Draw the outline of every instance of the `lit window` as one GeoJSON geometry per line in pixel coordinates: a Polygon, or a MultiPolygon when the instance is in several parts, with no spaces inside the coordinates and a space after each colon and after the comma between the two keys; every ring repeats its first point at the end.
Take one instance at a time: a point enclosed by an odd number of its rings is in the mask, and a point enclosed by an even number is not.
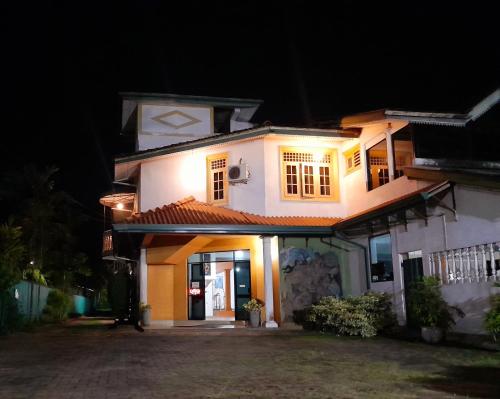
{"type": "Polygon", "coordinates": [[[367,166],[368,176],[368,191],[386,184],[389,183],[389,169],[387,159],[387,142],[385,139],[380,142],[366,151],[367,166]]]}
{"type": "Polygon", "coordinates": [[[389,233],[382,235],[370,238],[369,242],[371,265],[371,278],[372,282],[393,281],[393,266],[392,257],[391,238],[389,233]]]}
{"type": "Polygon", "coordinates": [[[228,202],[227,166],[227,154],[217,154],[219,155],[209,156],[207,159],[208,180],[207,182],[208,202],[216,204],[227,204],[228,202]]]}
{"type": "Polygon", "coordinates": [[[361,164],[361,160],[360,149],[359,145],[353,147],[345,152],[344,151],[344,156],[346,163],[346,173],[350,173],[356,170],[358,170],[361,164]]]}
{"type": "Polygon", "coordinates": [[[280,150],[280,155],[282,166],[282,198],[295,200],[306,199],[323,200],[334,201],[338,200],[338,195],[336,178],[337,174],[336,163],[336,151],[331,149],[286,148],[283,146],[280,150]]]}

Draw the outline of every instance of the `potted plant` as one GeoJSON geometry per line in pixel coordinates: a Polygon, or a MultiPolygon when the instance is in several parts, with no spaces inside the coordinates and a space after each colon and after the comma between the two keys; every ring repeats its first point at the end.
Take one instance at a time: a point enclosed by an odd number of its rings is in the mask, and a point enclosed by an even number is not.
{"type": "Polygon", "coordinates": [[[141,302],[140,304],[141,322],[142,326],[149,326],[151,323],[151,305],[147,304],[145,304],[141,302]]]}
{"type": "Polygon", "coordinates": [[[443,299],[441,292],[439,278],[432,276],[428,277],[424,277],[421,281],[415,282],[410,289],[408,301],[408,313],[415,322],[421,329],[421,335],[423,340],[428,343],[438,343],[443,339],[445,333],[455,322],[454,316],[464,317],[463,311],[457,307],[451,306],[443,299]]]}
{"type": "Polygon", "coordinates": [[[252,299],[246,303],[242,306],[244,310],[248,312],[250,316],[250,326],[254,328],[259,327],[260,323],[260,318],[261,310],[263,306],[262,302],[256,299],[252,299]]]}

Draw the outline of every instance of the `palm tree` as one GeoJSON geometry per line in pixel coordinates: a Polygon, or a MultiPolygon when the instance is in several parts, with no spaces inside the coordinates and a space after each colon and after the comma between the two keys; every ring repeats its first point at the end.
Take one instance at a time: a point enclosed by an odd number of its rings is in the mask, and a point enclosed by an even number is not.
{"type": "Polygon", "coordinates": [[[22,225],[29,261],[27,276],[45,276],[52,284],[66,289],[72,282],[72,275],[76,272],[87,272],[85,255],[75,250],[77,242],[73,232],[77,224],[82,221],[82,213],[75,211],[78,204],[67,192],[55,190],[55,174],[59,171],[56,167],[50,166],[40,170],[33,165],[29,165],[20,171],[16,171],[5,176],[3,188],[0,192],[0,197],[10,201],[17,210],[16,214],[20,224],[22,225]]]}

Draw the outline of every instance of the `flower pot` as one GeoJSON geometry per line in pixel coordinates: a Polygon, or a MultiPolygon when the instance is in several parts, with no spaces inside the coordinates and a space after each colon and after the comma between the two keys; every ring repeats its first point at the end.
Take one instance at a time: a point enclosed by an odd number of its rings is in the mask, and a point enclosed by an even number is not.
{"type": "Polygon", "coordinates": [[[151,323],[151,309],[150,309],[147,308],[142,311],[142,326],[149,326],[151,323]]]}
{"type": "Polygon", "coordinates": [[[423,340],[427,343],[433,344],[438,343],[443,340],[444,333],[443,329],[438,327],[422,327],[421,330],[421,335],[423,340]]]}
{"type": "Polygon", "coordinates": [[[259,327],[260,323],[260,311],[251,311],[249,312],[250,318],[250,325],[252,328],[256,328],[259,327]]]}

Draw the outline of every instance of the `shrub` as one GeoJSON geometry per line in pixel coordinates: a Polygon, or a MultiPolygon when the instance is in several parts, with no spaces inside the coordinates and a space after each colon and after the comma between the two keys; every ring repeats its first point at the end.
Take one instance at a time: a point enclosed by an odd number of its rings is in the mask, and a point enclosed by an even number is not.
{"type": "Polygon", "coordinates": [[[498,336],[500,336],[500,295],[492,296],[491,301],[492,306],[490,310],[486,314],[484,325],[487,332],[492,336],[494,341],[496,341],[498,336]]]}
{"type": "Polygon", "coordinates": [[[443,299],[440,287],[440,280],[433,276],[424,277],[421,281],[414,282],[410,290],[408,298],[408,309],[409,317],[420,327],[438,327],[447,330],[455,323],[454,315],[460,317],[464,317],[463,311],[457,307],[451,306],[443,299]]]}
{"type": "Polygon", "coordinates": [[[371,337],[382,331],[394,326],[396,318],[391,308],[391,303],[390,296],[386,294],[371,292],[361,296],[342,299],[334,297],[323,297],[318,304],[312,306],[305,321],[312,323],[315,329],[323,331],[329,331],[339,335],[358,335],[364,337],[371,337]]]}
{"type": "Polygon", "coordinates": [[[24,320],[21,314],[19,313],[16,299],[8,291],[0,292],[0,334],[5,334],[11,332],[16,331],[22,328],[24,320]]]}
{"type": "Polygon", "coordinates": [[[55,289],[50,291],[47,299],[47,303],[43,311],[42,320],[48,322],[60,322],[66,319],[69,311],[70,311],[72,303],[71,298],[67,294],[57,289],[55,289]]]}

